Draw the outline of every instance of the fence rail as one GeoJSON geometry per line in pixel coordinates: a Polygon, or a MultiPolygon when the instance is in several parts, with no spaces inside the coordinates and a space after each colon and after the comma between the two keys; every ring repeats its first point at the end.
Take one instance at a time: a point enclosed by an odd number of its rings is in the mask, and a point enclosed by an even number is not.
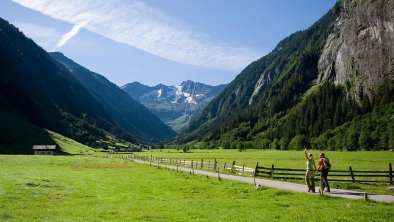
{"type": "MultiPolygon", "coordinates": [[[[240,165],[236,165],[234,160],[230,165],[225,162],[221,164],[215,159],[213,161],[209,160],[208,161],[203,159],[197,161],[193,160],[183,160],[167,158],[163,158],[133,154],[121,155],[123,154],[107,154],[103,155],[98,155],[98,157],[107,158],[121,158],[127,160],[137,159],[149,164],[159,166],[160,164],[177,166],[178,167],[187,167],[192,168],[193,172],[196,169],[233,174],[248,176],[268,178],[286,180],[304,180],[305,176],[305,169],[281,168],[276,168],[272,163],[271,167],[261,166],[260,167],[257,161],[255,168],[245,167],[245,164],[240,165]]],[[[393,184],[393,175],[392,164],[390,162],[387,170],[354,170],[350,165],[348,170],[329,170],[329,180],[337,182],[371,182],[388,183],[393,184]]],[[[319,178],[315,176],[315,180],[319,180],[319,178]]],[[[317,176],[319,176],[318,172],[317,176]]]]}
{"type": "MultiPolygon", "coordinates": [[[[393,184],[393,179],[392,164],[390,163],[387,171],[378,170],[370,170],[372,171],[364,170],[354,170],[350,165],[349,170],[329,170],[329,180],[337,182],[371,182],[388,183],[393,184]]],[[[276,168],[272,164],[271,168],[267,167],[259,166],[257,162],[255,170],[255,177],[264,177],[276,179],[299,180],[304,180],[305,173],[305,169],[276,168]]],[[[319,180],[316,177],[315,180],[319,180]]]]}

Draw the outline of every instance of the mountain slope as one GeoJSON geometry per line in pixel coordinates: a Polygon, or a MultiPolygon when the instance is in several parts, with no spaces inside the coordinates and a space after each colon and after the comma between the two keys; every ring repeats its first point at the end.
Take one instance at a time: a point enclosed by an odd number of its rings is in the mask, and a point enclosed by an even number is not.
{"type": "MultiPolygon", "coordinates": [[[[393,12],[394,3],[390,1],[356,1],[344,0],[338,2],[334,8],[308,29],[294,34],[280,42],[271,53],[248,66],[236,78],[218,97],[208,104],[204,111],[193,120],[187,134],[179,136],[174,142],[183,143],[192,141],[204,143],[208,147],[242,148],[246,147],[275,148],[285,149],[292,148],[300,149],[312,145],[316,148],[323,149],[330,146],[334,149],[361,149],[363,139],[359,133],[352,133],[336,142],[334,146],[329,145],[328,141],[317,146],[315,142],[326,132],[344,124],[351,121],[357,116],[365,116],[376,108],[383,109],[385,113],[394,113],[391,106],[386,105],[394,102],[394,48],[392,39],[394,35],[393,12]]],[[[371,148],[382,149],[390,148],[394,135],[390,134],[382,143],[377,136],[371,148]]],[[[375,128],[368,125],[354,127],[372,132],[375,128]]],[[[383,124],[377,132],[389,128],[383,124]]]]}
{"type": "Polygon", "coordinates": [[[133,135],[139,137],[142,141],[149,142],[157,142],[176,135],[174,132],[158,118],[147,110],[144,106],[136,102],[117,86],[109,81],[103,76],[93,72],[85,68],[58,52],[50,53],[50,55],[55,59],[66,67],[91,93],[102,106],[114,122],[133,135]]]}
{"type": "MultiPolygon", "coordinates": [[[[282,84],[286,84],[290,78],[296,78],[291,74],[298,72],[298,77],[304,78],[309,84],[317,75],[316,71],[315,73],[306,66],[313,66],[313,64],[306,64],[310,62],[317,64],[319,50],[323,48],[325,40],[328,35],[330,28],[330,23],[334,12],[330,12],[318,22],[309,29],[295,33],[280,42],[272,52],[247,66],[229,85],[221,94],[209,103],[201,114],[192,120],[189,130],[190,132],[200,127],[199,131],[209,131],[212,127],[214,122],[220,122],[241,111],[255,104],[266,96],[265,93],[271,90],[271,95],[277,95],[281,92],[282,84]],[[302,75],[304,70],[308,70],[307,73],[315,76],[302,75]]],[[[290,90],[291,86],[284,86],[290,90]]],[[[273,104],[275,107],[280,105],[273,104]]],[[[277,103],[284,103],[279,101],[277,103]]]]}
{"type": "Polygon", "coordinates": [[[122,89],[136,100],[145,106],[175,130],[181,132],[185,130],[188,125],[191,118],[195,115],[210,101],[224,89],[226,85],[211,86],[200,83],[197,83],[189,80],[183,82],[177,86],[167,86],[162,84],[152,87],[147,86],[137,82],[127,84],[121,87],[122,89]]]}
{"type": "MultiPolygon", "coordinates": [[[[0,99],[2,113],[13,117],[7,120],[17,119],[35,126],[30,128],[35,132],[42,131],[38,128],[45,128],[62,134],[89,145],[97,145],[97,141],[111,135],[118,138],[122,138],[129,141],[133,141],[132,136],[126,132],[120,129],[113,124],[110,118],[103,108],[96,100],[74,77],[66,68],[51,58],[49,54],[37,45],[30,39],[26,38],[19,30],[4,20],[0,18],[0,99]]],[[[8,141],[6,136],[10,133],[5,129],[13,129],[12,121],[7,121],[7,125],[2,125],[3,130],[7,135],[2,135],[1,142],[5,146],[11,143],[18,147],[18,141],[8,141]]],[[[24,151],[32,148],[27,146],[25,141],[19,141],[24,151]]],[[[23,136],[23,135],[15,131],[18,135],[23,136]]],[[[43,142],[47,142],[46,138],[43,142]]]]}

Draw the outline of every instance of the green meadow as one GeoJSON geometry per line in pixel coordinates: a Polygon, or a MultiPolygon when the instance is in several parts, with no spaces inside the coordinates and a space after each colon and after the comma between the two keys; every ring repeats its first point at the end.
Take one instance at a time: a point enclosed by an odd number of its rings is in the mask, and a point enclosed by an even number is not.
{"type": "Polygon", "coordinates": [[[381,221],[392,221],[394,214],[394,204],[370,202],[361,200],[350,200],[295,193],[264,187],[257,190],[251,185],[228,181],[218,181],[217,179],[198,176],[192,176],[188,174],[124,161],[120,159],[106,159],[83,156],[52,156],[2,155],[0,159],[0,221],[184,221],[347,221],[381,221]]]}
{"type": "MultiPolygon", "coordinates": [[[[178,159],[184,159],[188,160],[192,159],[201,161],[201,159],[208,160],[212,160],[216,159],[221,163],[236,161],[237,166],[238,165],[246,164],[244,165],[253,168],[258,160],[259,165],[270,166],[273,164],[277,167],[290,168],[305,168],[305,158],[304,151],[290,151],[264,150],[248,149],[244,151],[240,152],[234,149],[218,149],[192,150],[186,153],[182,152],[182,150],[168,149],[163,149],[161,150],[152,150],[143,152],[138,154],[150,156],[178,159]]],[[[316,163],[320,152],[324,152],[332,164],[333,169],[347,169],[351,165],[353,169],[364,170],[388,170],[388,164],[394,162],[394,152],[386,151],[358,151],[354,152],[336,151],[327,151],[309,150],[314,156],[316,163]]]]}
{"type": "MultiPolygon", "coordinates": [[[[231,164],[234,160],[237,165],[242,166],[244,163],[246,167],[255,167],[258,160],[260,166],[265,166],[270,167],[273,163],[276,168],[289,168],[304,169],[306,163],[305,156],[303,151],[290,151],[268,150],[256,150],[248,149],[242,152],[235,150],[217,149],[195,150],[185,153],[181,150],[169,149],[153,150],[143,152],[138,154],[148,156],[169,158],[183,160],[190,160],[201,161],[201,159],[212,162],[215,158],[221,164],[231,164]]],[[[394,152],[386,151],[359,151],[355,152],[333,151],[327,151],[311,150],[310,152],[314,155],[316,163],[320,152],[324,152],[330,160],[333,170],[348,170],[350,165],[353,170],[376,170],[389,171],[389,163],[394,163],[394,152]]],[[[366,192],[394,195],[394,193],[387,191],[387,187],[394,186],[387,183],[348,183],[332,182],[331,185],[334,188],[348,189],[366,192]]],[[[294,181],[292,182],[303,183],[303,181],[294,181]]],[[[381,181],[382,178],[375,178],[381,181]]]]}

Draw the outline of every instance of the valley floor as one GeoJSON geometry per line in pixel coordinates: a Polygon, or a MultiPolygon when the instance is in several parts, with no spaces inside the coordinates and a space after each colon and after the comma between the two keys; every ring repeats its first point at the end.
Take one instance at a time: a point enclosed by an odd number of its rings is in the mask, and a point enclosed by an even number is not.
{"type": "MultiPolygon", "coordinates": [[[[268,187],[275,188],[288,191],[305,193],[310,194],[318,195],[319,193],[317,191],[321,188],[316,185],[316,193],[311,193],[306,190],[306,185],[297,184],[295,183],[255,178],[240,176],[219,173],[200,170],[193,170],[189,168],[172,166],[163,164],[153,164],[153,166],[164,167],[173,170],[181,171],[194,174],[195,175],[200,175],[221,179],[256,185],[255,189],[260,189],[263,187],[268,187]]],[[[333,197],[337,197],[349,199],[366,199],[381,202],[394,203],[394,196],[390,195],[370,194],[365,198],[365,193],[361,192],[339,189],[331,189],[331,192],[323,192],[322,196],[323,195],[333,197]]],[[[142,164],[150,164],[149,162],[145,162],[140,160],[132,160],[142,164]]]]}
{"type": "MultiPolygon", "coordinates": [[[[181,150],[170,149],[152,150],[139,153],[138,155],[149,156],[163,158],[170,158],[180,160],[193,160],[197,163],[203,159],[205,162],[217,160],[220,165],[226,162],[229,166],[235,161],[235,165],[254,168],[257,161],[260,166],[270,167],[273,165],[278,168],[305,169],[306,165],[305,155],[303,151],[285,150],[268,150],[248,149],[242,152],[234,149],[227,150],[225,149],[194,149],[186,153],[181,150]]],[[[394,163],[394,152],[386,151],[359,151],[355,152],[335,151],[329,151],[309,150],[314,155],[316,164],[317,164],[319,153],[324,152],[329,159],[332,165],[332,170],[349,170],[349,166],[354,170],[368,170],[389,171],[389,163],[394,163]]],[[[386,183],[348,183],[332,182],[330,187],[339,189],[352,190],[362,192],[374,193],[390,195],[394,195],[394,192],[386,190],[394,185],[386,183]]],[[[303,185],[304,181],[292,181],[303,185]]],[[[381,180],[384,178],[373,178],[371,177],[367,179],[374,179],[381,180]]],[[[388,181],[388,178],[383,179],[388,181]]]]}
{"type": "Polygon", "coordinates": [[[0,221],[164,221],[316,221],[320,220],[339,221],[369,221],[373,215],[374,221],[391,221],[394,215],[393,204],[342,199],[324,196],[302,194],[265,187],[256,190],[251,185],[230,181],[220,181],[215,178],[209,178],[152,167],[119,159],[106,159],[81,156],[10,156],[2,155],[0,159],[0,221]]]}

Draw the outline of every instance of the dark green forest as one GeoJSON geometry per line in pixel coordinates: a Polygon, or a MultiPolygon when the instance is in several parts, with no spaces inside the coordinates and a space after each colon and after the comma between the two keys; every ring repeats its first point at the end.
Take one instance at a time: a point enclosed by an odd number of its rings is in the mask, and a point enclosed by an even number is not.
{"type": "Polygon", "coordinates": [[[134,142],[136,138],[116,125],[107,114],[102,106],[72,75],[65,67],[53,60],[49,54],[31,40],[27,38],[16,28],[4,20],[0,19],[0,67],[1,71],[0,80],[0,113],[2,121],[0,143],[1,152],[6,152],[2,149],[7,146],[8,152],[30,152],[32,144],[37,144],[37,138],[43,138],[42,143],[51,141],[44,129],[49,129],[62,134],[90,146],[99,146],[101,140],[110,137],[118,138],[120,142],[124,140],[134,142]],[[18,127],[25,127],[29,129],[22,129],[18,131],[18,127]]]}
{"type": "Polygon", "coordinates": [[[331,83],[317,84],[318,72],[318,62],[328,36],[333,28],[333,24],[340,11],[338,3],[334,8],[308,29],[296,33],[281,41],[273,51],[245,68],[221,95],[211,102],[199,116],[193,120],[188,133],[179,136],[171,142],[175,144],[187,144],[191,147],[201,147],[214,148],[221,147],[226,149],[235,148],[242,150],[247,148],[274,149],[302,149],[306,148],[342,150],[378,150],[394,148],[393,118],[394,83],[389,80],[379,87],[373,89],[371,97],[361,95],[354,97],[350,96],[350,83],[344,86],[331,83]],[[258,93],[253,93],[253,88],[262,77],[264,81],[258,93]]]}

